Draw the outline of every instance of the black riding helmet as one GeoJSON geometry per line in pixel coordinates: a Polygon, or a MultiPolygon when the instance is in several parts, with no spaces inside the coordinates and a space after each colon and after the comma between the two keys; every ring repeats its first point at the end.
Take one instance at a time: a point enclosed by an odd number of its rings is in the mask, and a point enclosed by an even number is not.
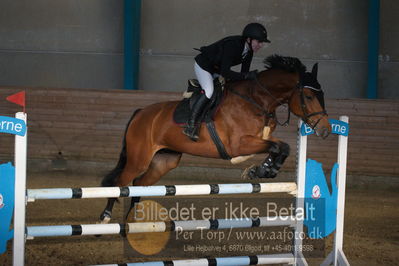
{"type": "Polygon", "coordinates": [[[261,42],[265,42],[270,43],[270,41],[269,39],[268,41],[266,28],[262,25],[258,23],[251,23],[247,25],[246,25],[243,31],[242,36],[246,38],[248,38],[255,39],[261,42]]]}

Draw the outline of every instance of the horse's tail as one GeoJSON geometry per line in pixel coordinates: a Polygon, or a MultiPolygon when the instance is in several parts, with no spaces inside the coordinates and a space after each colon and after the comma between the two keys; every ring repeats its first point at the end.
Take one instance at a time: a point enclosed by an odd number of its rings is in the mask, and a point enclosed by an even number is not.
{"type": "Polygon", "coordinates": [[[103,179],[101,183],[101,186],[106,187],[110,187],[115,185],[115,182],[122,172],[125,166],[127,161],[126,140],[126,136],[128,129],[129,126],[131,122],[134,119],[135,115],[142,109],[137,109],[133,114],[127,124],[124,135],[122,147],[119,158],[118,162],[114,169],[109,172],[103,179]]]}

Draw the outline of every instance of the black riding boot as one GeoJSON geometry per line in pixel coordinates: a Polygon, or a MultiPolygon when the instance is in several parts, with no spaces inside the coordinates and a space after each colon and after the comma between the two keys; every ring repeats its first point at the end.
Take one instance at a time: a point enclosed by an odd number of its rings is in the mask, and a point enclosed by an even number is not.
{"type": "Polygon", "coordinates": [[[205,94],[201,94],[201,95],[195,103],[192,108],[189,120],[188,120],[186,128],[183,131],[184,134],[188,136],[191,140],[196,141],[199,139],[198,134],[201,124],[198,120],[201,116],[204,108],[207,104],[209,101],[205,94]]]}

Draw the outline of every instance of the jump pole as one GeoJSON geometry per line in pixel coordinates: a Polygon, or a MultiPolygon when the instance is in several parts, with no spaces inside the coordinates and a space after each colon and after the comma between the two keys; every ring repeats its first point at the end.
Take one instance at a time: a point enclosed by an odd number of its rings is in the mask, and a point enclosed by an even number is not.
{"type": "MultiPolygon", "coordinates": [[[[14,220],[13,265],[24,265],[25,245],[26,234],[25,219],[26,204],[27,200],[26,178],[27,142],[27,134],[24,136],[15,136],[15,197],[14,220]]],[[[335,265],[349,265],[349,264],[342,250],[343,236],[343,224],[345,197],[346,166],[347,154],[347,136],[339,135],[338,158],[339,167],[337,181],[338,185],[337,222],[337,227],[335,233],[335,241],[334,248],[323,263],[323,265],[329,265],[332,263],[335,265]]],[[[297,177],[297,208],[303,208],[304,204],[305,176],[306,174],[306,155],[307,137],[298,133],[297,177]]],[[[293,257],[295,265],[307,265],[300,248],[302,244],[302,240],[296,237],[293,257]]],[[[295,227],[296,233],[303,232],[303,221],[299,221],[295,227]]],[[[25,113],[17,113],[16,117],[26,122],[27,118],[25,113]]],[[[340,120],[347,123],[349,118],[342,116],[340,120]]],[[[260,255],[268,258],[269,255],[260,255]]],[[[243,192],[234,192],[238,194],[243,192]]]]}
{"type": "Polygon", "coordinates": [[[27,201],[32,202],[39,200],[64,199],[100,198],[140,197],[167,196],[187,196],[208,195],[245,194],[274,193],[287,193],[293,195],[297,195],[297,186],[295,182],[279,182],[274,183],[248,183],[226,184],[208,184],[186,185],[147,186],[110,187],[97,187],[75,188],[58,188],[36,189],[27,189],[27,201]]]}
{"type": "Polygon", "coordinates": [[[288,226],[292,227],[296,224],[296,220],[295,216],[276,216],[268,217],[248,218],[224,219],[197,220],[158,222],[146,222],[119,224],[118,223],[106,224],[92,224],[70,225],[31,226],[26,227],[26,235],[27,239],[32,239],[38,237],[54,237],[80,235],[93,235],[116,234],[122,235],[136,233],[169,232],[180,232],[190,230],[190,231],[223,229],[246,228],[253,228],[281,226],[288,226]]]}

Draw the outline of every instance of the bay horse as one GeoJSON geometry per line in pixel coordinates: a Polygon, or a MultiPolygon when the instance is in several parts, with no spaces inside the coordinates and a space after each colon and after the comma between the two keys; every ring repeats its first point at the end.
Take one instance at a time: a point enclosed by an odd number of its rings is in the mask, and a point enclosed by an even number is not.
{"type": "MultiPolygon", "coordinates": [[[[214,117],[214,124],[227,153],[232,157],[246,156],[268,152],[268,156],[261,165],[249,170],[250,178],[263,177],[274,177],[289,154],[289,145],[271,136],[277,124],[276,109],[279,105],[287,104],[290,111],[314,129],[317,135],[323,138],[327,137],[331,131],[324,105],[323,93],[317,79],[317,64],[314,65],[311,72],[306,72],[306,68],[298,58],[273,55],[266,58],[264,62],[266,69],[260,72],[255,80],[246,80],[226,83],[223,99],[214,117]],[[263,133],[267,128],[270,133],[263,133]]],[[[126,128],[123,142],[123,146],[117,166],[102,180],[102,186],[127,186],[133,181],[133,186],[151,186],[158,182],[162,176],[178,166],[182,153],[211,158],[217,158],[221,157],[208,132],[204,126],[200,129],[198,142],[194,142],[182,133],[182,128],[173,121],[173,114],[180,101],[169,101],[153,104],[135,111],[126,128]]],[[[109,198],[106,206],[100,217],[102,223],[110,222],[113,206],[117,198],[109,198]]],[[[134,197],[131,208],[139,201],[139,197],[134,197]]]]}

